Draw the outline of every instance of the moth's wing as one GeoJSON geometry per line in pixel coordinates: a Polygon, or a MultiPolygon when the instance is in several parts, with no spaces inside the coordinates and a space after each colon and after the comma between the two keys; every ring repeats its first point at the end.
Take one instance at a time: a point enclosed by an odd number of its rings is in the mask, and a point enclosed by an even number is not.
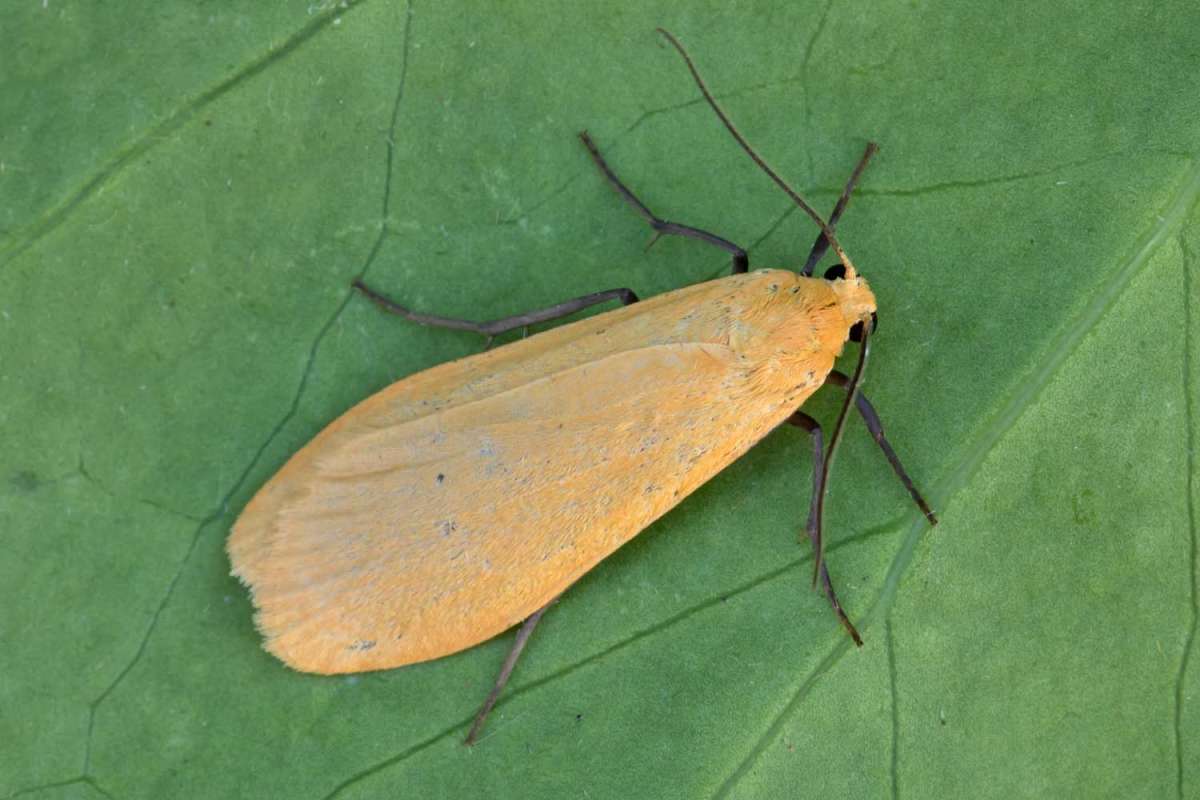
{"type": "Polygon", "coordinates": [[[410,422],[373,429],[370,419],[357,419],[353,429],[303,452],[262,493],[274,497],[269,515],[248,508],[229,542],[235,570],[251,587],[267,649],[298,670],[329,673],[388,668],[439,657],[488,639],[524,619],[750,447],[802,401],[800,396],[755,398],[754,372],[726,347],[708,344],[673,344],[618,353],[410,422]]]}

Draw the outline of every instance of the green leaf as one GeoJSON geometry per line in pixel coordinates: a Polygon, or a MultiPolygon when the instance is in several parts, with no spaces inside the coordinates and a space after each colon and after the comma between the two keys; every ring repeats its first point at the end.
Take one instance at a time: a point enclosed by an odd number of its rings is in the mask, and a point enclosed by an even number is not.
{"type": "MultiPolygon", "coordinates": [[[[394,3],[164,4],[133,10],[47,0],[9,8],[0,46],[0,520],[0,796],[71,797],[960,797],[1191,797],[1200,794],[1196,502],[1200,193],[1200,17],[1192,5],[828,3],[650,10],[635,2],[582,6],[394,3]],[[697,242],[668,238],[645,250],[650,231],[602,182],[574,135],[587,127],[618,170],[658,213],[749,245],[754,266],[798,266],[816,231],[729,141],[655,25],[677,33],[746,137],[818,207],[828,210],[867,140],[883,145],[838,232],[879,297],[881,322],[866,387],[903,459],[943,516],[929,531],[859,424],[846,437],[829,499],[829,564],[867,646],[853,649],[810,584],[811,556],[798,542],[810,483],[810,445],[801,432],[782,429],[587,576],[544,619],[477,748],[459,744],[511,641],[511,634],[448,659],[350,678],[298,675],[261,650],[246,591],[230,576],[223,541],[246,500],[297,448],[353,403],[404,375],[479,350],[480,338],[388,319],[348,289],[355,277],[428,312],[486,320],[617,285],[647,296],[721,274],[728,258],[697,242]]],[[[830,422],[838,398],[830,393],[810,409],[830,422]]]]}

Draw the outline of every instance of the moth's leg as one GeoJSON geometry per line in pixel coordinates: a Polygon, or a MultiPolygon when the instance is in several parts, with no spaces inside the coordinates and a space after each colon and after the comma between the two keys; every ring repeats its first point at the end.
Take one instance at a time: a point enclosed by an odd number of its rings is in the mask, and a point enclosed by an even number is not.
{"type": "Polygon", "coordinates": [[[596,164],[616,192],[643,217],[655,232],[651,245],[662,235],[677,235],[700,240],[715,246],[731,254],[732,273],[745,273],[748,269],[748,255],[744,249],[725,239],[700,229],[664,220],[658,217],[623,184],[606,162],[588,133],[584,131],[578,134],[596,164]]]}
{"type": "Polygon", "coordinates": [[[474,332],[486,336],[488,348],[495,336],[519,328],[564,317],[581,310],[617,298],[626,306],[638,301],[637,295],[628,288],[611,289],[578,297],[544,308],[491,321],[480,322],[443,317],[415,312],[376,292],[358,279],[352,285],[382,309],[422,325],[474,332]]]}
{"type": "MultiPolygon", "coordinates": [[[[797,410],[788,418],[787,423],[804,429],[812,436],[814,447],[814,476],[812,500],[810,504],[810,512],[806,527],[811,543],[815,549],[818,545],[820,532],[818,528],[820,522],[817,515],[818,499],[825,493],[824,470],[825,453],[824,448],[824,436],[818,421],[806,414],[797,410]]],[[[863,642],[857,630],[844,611],[837,598],[826,564],[822,562],[820,566],[820,579],[826,595],[838,619],[857,646],[862,646],[863,642]]]]}
{"type": "MultiPolygon", "coordinates": [[[[870,433],[881,449],[896,474],[915,503],[932,525],[937,525],[938,519],[907,473],[894,450],[885,436],[880,418],[872,405],[860,390],[856,396],[856,406],[870,433]]],[[[849,377],[835,369],[829,373],[826,381],[844,389],[848,388],[850,381],[849,377]]]]}
{"type": "Polygon", "coordinates": [[[491,691],[476,716],[464,744],[470,746],[475,743],[486,719],[497,701],[529,639],[543,615],[559,598],[556,597],[525,620],[520,628],[510,651],[504,662],[491,691]]]}
{"type": "MultiPolygon", "coordinates": [[[[848,203],[852,192],[867,164],[879,147],[874,143],[869,141],[861,158],[845,186],[841,195],[830,216],[827,224],[831,230],[835,229],[836,225],[848,203]]],[[[804,266],[800,271],[802,275],[811,276],[816,264],[825,254],[830,244],[822,231],[816,239],[804,266]]]]}

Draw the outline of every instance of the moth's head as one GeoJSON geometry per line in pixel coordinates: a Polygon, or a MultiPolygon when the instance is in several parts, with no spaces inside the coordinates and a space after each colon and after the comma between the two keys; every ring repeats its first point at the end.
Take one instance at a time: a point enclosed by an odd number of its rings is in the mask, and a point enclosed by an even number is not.
{"type": "Polygon", "coordinates": [[[845,266],[839,263],[826,270],[824,277],[830,284],[836,294],[840,308],[849,328],[848,338],[852,341],[861,341],[864,323],[870,325],[870,332],[874,333],[877,327],[876,299],[867,282],[851,266],[848,271],[845,266]]]}

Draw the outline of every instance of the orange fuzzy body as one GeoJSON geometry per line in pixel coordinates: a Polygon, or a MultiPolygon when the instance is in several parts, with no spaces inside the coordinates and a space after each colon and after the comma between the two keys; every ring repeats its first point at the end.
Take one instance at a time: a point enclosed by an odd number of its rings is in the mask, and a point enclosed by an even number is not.
{"type": "Polygon", "coordinates": [[[321,432],[264,485],[237,520],[227,545],[234,573],[250,587],[266,648],[293,668],[306,672],[347,673],[395,667],[448,655],[489,639],[531,615],[783,422],[823,383],[854,324],[869,318],[876,301],[861,277],[829,282],[777,270],[760,270],[683,288],[409,376],[356,405],[321,432]]]}

